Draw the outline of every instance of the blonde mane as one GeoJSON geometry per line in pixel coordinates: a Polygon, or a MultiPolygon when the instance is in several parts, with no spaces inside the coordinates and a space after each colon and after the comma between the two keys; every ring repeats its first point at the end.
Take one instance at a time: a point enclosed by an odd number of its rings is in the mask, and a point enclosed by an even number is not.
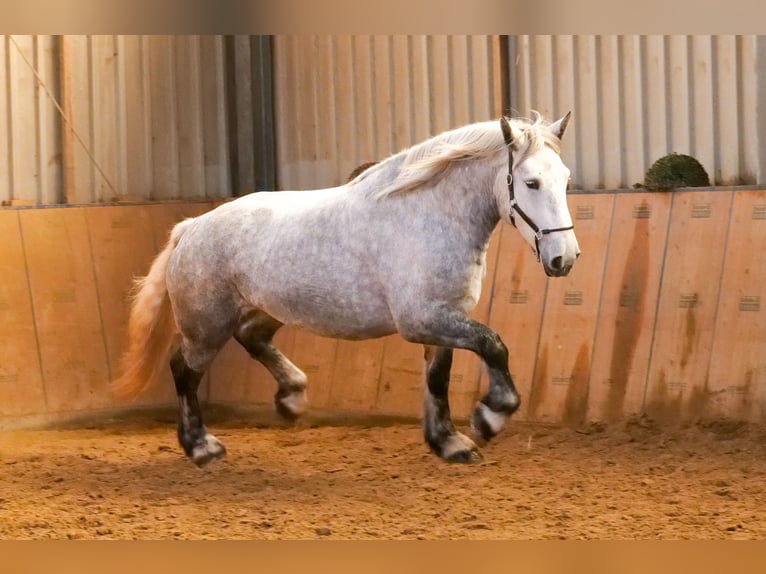
{"type": "MultiPolygon", "coordinates": [[[[390,163],[401,160],[399,171],[389,186],[378,193],[376,197],[381,198],[394,194],[411,191],[436,178],[444,176],[455,163],[460,161],[490,157],[507,148],[498,121],[486,121],[447,131],[397,154],[368,169],[353,181],[359,181],[376,172],[391,168],[390,163]]],[[[533,119],[519,118],[508,119],[512,124],[521,131],[521,135],[514,141],[514,165],[520,163],[528,155],[548,146],[560,154],[560,140],[547,128],[547,124],[537,112],[532,112],[533,119]]]]}

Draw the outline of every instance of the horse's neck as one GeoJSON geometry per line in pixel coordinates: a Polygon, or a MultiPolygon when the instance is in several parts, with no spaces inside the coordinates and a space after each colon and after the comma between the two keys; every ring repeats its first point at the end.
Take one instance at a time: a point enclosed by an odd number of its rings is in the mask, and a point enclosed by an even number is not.
{"type": "Polygon", "coordinates": [[[464,167],[455,168],[437,183],[434,187],[435,208],[441,211],[451,220],[460,222],[477,245],[485,246],[500,220],[496,202],[492,189],[495,176],[494,171],[477,164],[472,165],[467,161],[464,167]]]}

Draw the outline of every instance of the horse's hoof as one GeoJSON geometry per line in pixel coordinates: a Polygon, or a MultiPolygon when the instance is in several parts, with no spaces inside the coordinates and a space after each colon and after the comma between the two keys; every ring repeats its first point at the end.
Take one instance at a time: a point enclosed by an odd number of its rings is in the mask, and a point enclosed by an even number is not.
{"type": "Polygon", "coordinates": [[[308,402],[305,390],[301,390],[292,393],[286,396],[282,397],[277,396],[275,400],[275,407],[278,414],[285,419],[292,422],[299,418],[307,409],[308,402]]]}
{"type": "Polygon", "coordinates": [[[195,465],[201,468],[213,461],[222,458],[226,455],[226,448],[215,436],[208,434],[204,437],[204,442],[195,446],[192,451],[191,458],[195,465]]]}
{"type": "Polygon", "coordinates": [[[479,403],[476,408],[471,419],[470,425],[472,438],[479,445],[484,445],[495,436],[504,428],[508,418],[507,414],[493,411],[485,404],[479,403]]]}
{"type": "Polygon", "coordinates": [[[475,449],[471,450],[457,451],[444,458],[447,462],[465,464],[475,464],[483,461],[483,457],[479,451],[475,449]]]}
{"type": "Polygon", "coordinates": [[[445,440],[440,451],[441,456],[445,461],[467,464],[479,462],[483,459],[475,443],[469,438],[461,433],[454,433],[445,440]]]}

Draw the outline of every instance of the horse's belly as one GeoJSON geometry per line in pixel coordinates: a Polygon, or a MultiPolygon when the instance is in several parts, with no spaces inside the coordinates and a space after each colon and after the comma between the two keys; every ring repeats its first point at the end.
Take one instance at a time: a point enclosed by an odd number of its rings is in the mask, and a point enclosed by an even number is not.
{"type": "Polygon", "coordinates": [[[319,335],[347,339],[366,339],[384,336],[396,332],[394,320],[384,300],[372,295],[331,293],[324,289],[304,288],[286,288],[274,296],[263,297],[258,306],[283,323],[303,328],[319,335]]]}

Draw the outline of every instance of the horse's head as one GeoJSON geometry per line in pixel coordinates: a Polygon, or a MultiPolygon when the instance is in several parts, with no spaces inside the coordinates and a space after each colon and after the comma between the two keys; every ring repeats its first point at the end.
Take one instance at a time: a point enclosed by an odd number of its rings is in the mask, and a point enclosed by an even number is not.
{"type": "Polygon", "coordinates": [[[528,122],[501,118],[500,122],[509,153],[509,168],[501,170],[501,174],[498,178],[496,192],[502,217],[514,225],[535,252],[548,276],[564,276],[568,274],[580,253],[567,203],[566,193],[570,172],[561,159],[559,149],[560,140],[566,129],[570,116],[568,112],[564,117],[549,125],[543,124],[538,116],[534,122],[528,122]]]}

